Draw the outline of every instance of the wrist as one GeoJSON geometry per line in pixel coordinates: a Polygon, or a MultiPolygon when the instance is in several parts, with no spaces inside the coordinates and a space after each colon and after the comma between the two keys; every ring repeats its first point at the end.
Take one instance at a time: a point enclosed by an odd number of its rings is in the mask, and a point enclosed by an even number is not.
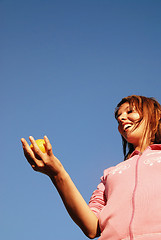
{"type": "Polygon", "coordinates": [[[51,173],[48,175],[53,183],[55,184],[53,185],[58,185],[64,182],[64,181],[67,177],[68,175],[63,166],[61,166],[60,171],[55,174],[51,173]]]}

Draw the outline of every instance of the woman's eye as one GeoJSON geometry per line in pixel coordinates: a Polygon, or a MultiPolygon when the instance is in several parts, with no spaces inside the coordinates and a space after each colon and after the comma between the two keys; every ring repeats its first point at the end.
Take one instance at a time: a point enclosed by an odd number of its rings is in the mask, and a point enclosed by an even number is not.
{"type": "Polygon", "coordinates": [[[133,112],[133,110],[129,110],[128,113],[129,114],[133,112]]]}

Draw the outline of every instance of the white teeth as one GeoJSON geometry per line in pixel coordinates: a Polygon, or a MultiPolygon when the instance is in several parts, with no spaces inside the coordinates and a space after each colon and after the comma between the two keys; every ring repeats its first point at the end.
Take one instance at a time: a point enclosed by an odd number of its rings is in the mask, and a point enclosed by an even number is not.
{"type": "Polygon", "coordinates": [[[133,125],[129,124],[125,124],[124,126],[124,130],[125,130],[133,125]]]}

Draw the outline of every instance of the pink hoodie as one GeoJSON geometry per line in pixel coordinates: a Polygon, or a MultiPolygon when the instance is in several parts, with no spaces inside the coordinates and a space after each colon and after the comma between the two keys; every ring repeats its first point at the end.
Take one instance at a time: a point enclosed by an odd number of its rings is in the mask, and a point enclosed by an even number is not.
{"type": "Polygon", "coordinates": [[[129,159],[113,167],[106,169],[100,183],[90,199],[89,206],[94,213],[98,216],[101,233],[99,240],[130,240],[134,239],[143,240],[157,240],[161,239],[161,144],[155,144],[148,147],[142,154],[137,151],[133,152],[129,159]]]}

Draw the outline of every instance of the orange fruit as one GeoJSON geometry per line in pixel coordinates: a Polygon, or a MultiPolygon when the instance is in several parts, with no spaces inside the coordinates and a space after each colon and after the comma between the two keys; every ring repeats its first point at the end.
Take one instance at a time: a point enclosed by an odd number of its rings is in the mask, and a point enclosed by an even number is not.
{"type": "MultiPolygon", "coordinates": [[[[45,149],[44,145],[45,143],[44,139],[37,139],[36,142],[40,150],[44,153],[46,152],[45,149]]],[[[32,143],[30,146],[31,150],[33,147],[32,143]]]]}

